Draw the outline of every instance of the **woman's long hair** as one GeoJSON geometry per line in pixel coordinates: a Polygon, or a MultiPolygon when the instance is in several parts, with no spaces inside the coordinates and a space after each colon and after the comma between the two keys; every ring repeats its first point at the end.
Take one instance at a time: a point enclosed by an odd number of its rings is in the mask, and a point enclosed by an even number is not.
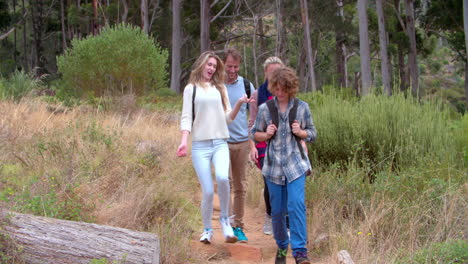
{"type": "Polygon", "coordinates": [[[189,83],[192,83],[194,85],[197,83],[201,85],[202,81],[202,74],[204,67],[210,58],[215,58],[217,63],[216,70],[209,82],[217,88],[221,95],[223,107],[225,111],[227,108],[227,98],[226,89],[224,85],[225,73],[224,64],[220,58],[212,51],[204,51],[198,58],[193,65],[191,73],[189,79],[189,83]]]}

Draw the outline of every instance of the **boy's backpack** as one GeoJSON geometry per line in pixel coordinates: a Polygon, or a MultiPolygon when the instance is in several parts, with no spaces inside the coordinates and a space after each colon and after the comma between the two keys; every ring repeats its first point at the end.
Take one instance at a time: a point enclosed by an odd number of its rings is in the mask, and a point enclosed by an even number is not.
{"type": "MultiPolygon", "coordinates": [[[[268,108],[272,121],[273,125],[274,123],[277,128],[279,124],[279,115],[278,110],[275,104],[275,100],[267,100],[269,101],[265,102],[268,108]]],[[[294,121],[296,118],[299,99],[295,98],[294,99],[293,106],[290,111],[289,114],[288,118],[289,120],[289,124],[292,131],[292,125],[294,121]]],[[[304,150],[301,143],[301,138],[293,134],[294,137],[299,149],[300,150],[302,159],[306,159],[304,152],[304,150]]],[[[267,148],[267,153],[269,150],[270,146],[270,142],[276,135],[275,133],[268,141],[267,148]]],[[[268,161],[270,165],[271,163],[271,157],[272,156],[268,155],[268,161]]]]}
{"type": "MultiPolygon", "coordinates": [[[[192,124],[195,118],[195,103],[196,89],[196,85],[194,84],[192,96],[192,124]]],[[[244,88],[248,98],[250,98],[251,94],[251,90],[250,81],[245,78],[244,79],[244,88]]],[[[248,108],[248,103],[247,106],[248,108]]]]}

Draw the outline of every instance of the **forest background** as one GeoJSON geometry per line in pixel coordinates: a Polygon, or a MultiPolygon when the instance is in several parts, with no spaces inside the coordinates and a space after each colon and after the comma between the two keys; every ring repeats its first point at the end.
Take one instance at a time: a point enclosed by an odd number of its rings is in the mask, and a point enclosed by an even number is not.
{"type": "MultiPolygon", "coordinates": [[[[188,161],[175,161],[173,153],[178,140],[177,113],[181,107],[181,93],[190,73],[190,67],[201,51],[210,49],[220,53],[229,45],[237,48],[244,54],[240,73],[258,87],[264,80],[262,63],[267,57],[275,55],[297,70],[301,84],[301,98],[310,104],[320,136],[317,143],[309,146],[311,158],[315,165],[315,176],[307,183],[310,241],[326,233],[329,241],[314,250],[313,257],[326,260],[340,249],[347,248],[360,263],[442,263],[467,260],[466,186],[468,154],[468,119],[465,113],[468,106],[466,27],[468,11],[465,0],[346,0],[326,1],[202,0],[198,1],[130,0],[0,0],[0,201],[2,208],[64,219],[94,222],[158,233],[163,239],[162,263],[204,262],[204,258],[184,249],[200,221],[197,211],[197,192],[193,187],[194,173],[188,161]],[[146,143],[151,145],[149,151],[142,150],[146,143]]],[[[0,255],[8,263],[21,260],[21,253],[4,234],[0,255]]],[[[249,204],[260,206],[261,181],[250,179],[249,204]]]]}

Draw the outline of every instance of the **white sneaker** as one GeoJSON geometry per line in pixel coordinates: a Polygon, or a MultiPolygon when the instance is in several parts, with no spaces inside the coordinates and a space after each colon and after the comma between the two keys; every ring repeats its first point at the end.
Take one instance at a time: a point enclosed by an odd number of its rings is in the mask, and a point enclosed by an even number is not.
{"type": "Polygon", "coordinates": [[[211,230],[206,230],[201,234],[200,238],[200,242],[207,244],[210,244],[213,236],[213,231],[211,230]]]}
{"type": "Polygon", "coordinates": [[[273,234],[272,225],[272,217],[267,214],[266,213],[263,228],[263,230],[264,234],[268,235],[272,235],[273,234]]]}
{"type": "Polygon", "coordinates": [[[225,238],[225,242],[228,243],[233,243],[237,242],[237,238],[234,234],[232,227],[231,227],[229,218],[225,217],[227,218],[221,218],[220,221],[222,231],[225,238]]]}

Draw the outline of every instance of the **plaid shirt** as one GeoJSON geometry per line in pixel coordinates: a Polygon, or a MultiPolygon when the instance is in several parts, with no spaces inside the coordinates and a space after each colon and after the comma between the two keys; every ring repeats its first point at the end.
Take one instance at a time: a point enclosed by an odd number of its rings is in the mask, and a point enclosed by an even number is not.
{"type": "MultiPolygon", "coordinates": [[[[264,177],[276,184],[284,185],[286,179],[291,182],[305,174],[311,168],[311,164],[308,158],[302,160],[300,150],[289,125],[289,112],[293,106],[293,100],[290,99],[286,112],[282,113],[278,110],[279,118],[278,128],[275,135],[269,143],[262,172],[264,177]],[[268,157],[270,155],[271,165],[268,157]]],[[[315,141],[317,134],[309,107],[306,102],[299,100],[296,118],[300,124],[301,128],[307,132],[306,142],[310,142],[315,141]]],[[[257,132],[265,132],[268,125],[272,121],[268,108],[266,104],[262,104],[259,108],[256,120],[251,132],[252,137],[257,132]]],[[[279,109],[277,100],[275,97],[275,106],[279,109]]]]}

